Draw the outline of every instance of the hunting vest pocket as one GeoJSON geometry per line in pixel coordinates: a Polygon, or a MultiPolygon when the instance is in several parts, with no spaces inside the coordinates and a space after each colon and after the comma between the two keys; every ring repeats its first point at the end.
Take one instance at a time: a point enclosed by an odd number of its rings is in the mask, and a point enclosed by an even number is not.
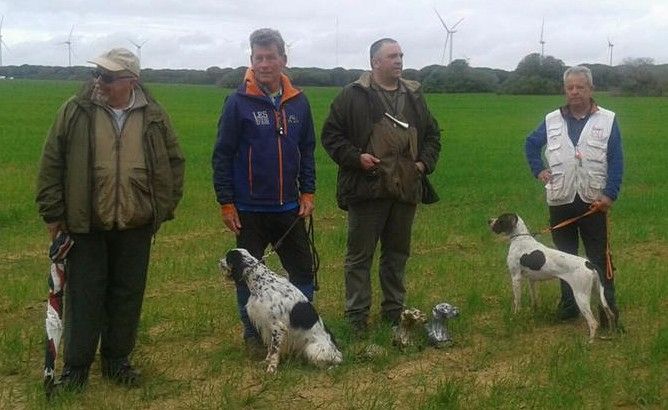
{"type": "Polygon", "coordinates": [[[415,162],[417,158],[417,130],[411,126],[407,129],[395,123],[387,117],[383,117],[374,125],[366,151],[381,160],[374,171],[380,176],[380,197],[393,198],[406,203],[416,204],[421,201],[422,191],[421,174],[417,168],[415,162]]]}
{"type": "Polygon", "coordinates": [[[546,193],[546,197],[549,203],[561,201],[565,199],[568,193],[568,189],[565,189],[565,174],[562,172],[554,172],[553,170],[550,181],[545,185],[546,193]]]}

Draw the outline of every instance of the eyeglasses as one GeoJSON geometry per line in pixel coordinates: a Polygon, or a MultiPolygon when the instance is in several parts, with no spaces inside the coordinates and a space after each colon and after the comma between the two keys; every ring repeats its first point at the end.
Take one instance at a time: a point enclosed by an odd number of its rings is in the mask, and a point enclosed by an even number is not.
{"type": "Polygon", "coordinates": [[[92,73],[91,73],[94,79],[98,79],[102,81],[102,82],[106,84],[110,84],[123,79],[127,79],[136,78],[132,76],[114,76],[106,73],[100,70],[93,70],[92,73]]]}

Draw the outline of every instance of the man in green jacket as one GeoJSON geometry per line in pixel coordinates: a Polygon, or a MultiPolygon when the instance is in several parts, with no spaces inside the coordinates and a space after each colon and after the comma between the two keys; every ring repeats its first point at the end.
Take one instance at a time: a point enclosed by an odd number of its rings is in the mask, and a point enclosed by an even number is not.
{"type": "Polygon", "coordinates": [[[379,273],[383,297],[381,305],[383,317],[391,323],[396,324],[404,307],[405,294],[404,273],[410,250],[411,231],[417,204],[421,202],[432,202],[436,199],[425,197],[432,192],[425,175],[434,171],[440,151],[440,131],[424,100],[418,82],[401,79],[403,55],[400,45],[394,39],[384,38],[372,44],[370,50],[371,72],[366,72],[355,82],[345,87],[332,103],[330,113],[323,127],[321,140],[326,151],[338,165],[337,200],[339,207],[348,211],[348,234],[345,264],[346,308],[345,315],[354,328],[362,333],[366,330],[371,301],[370,270],[377,242],[381,242],[379,273]]]}
{"type": "Polygon", "coordinates": [[[93,72],[93,80],[85,84],[81,91],[62,105],[46,139],[39,169],[36,198],[41,216],[52,239],[60,232],[68,232],[75,243],[67,258],[67,284],[65,289],[64,342],[64,366],[60,381],[61,388],[78,390],[84,387],[99,343],[104,377],[121,384],[136,387],[141,375],[130,363],[129,356],[134,348],[146,280],[151,240],[161,223],[173,218],[173,213],[182,195],[185,161],[166,112],[139,82],[140,68],[138,58],[125,48],[115,48],[90,61],[98,67],[93,72]]]}

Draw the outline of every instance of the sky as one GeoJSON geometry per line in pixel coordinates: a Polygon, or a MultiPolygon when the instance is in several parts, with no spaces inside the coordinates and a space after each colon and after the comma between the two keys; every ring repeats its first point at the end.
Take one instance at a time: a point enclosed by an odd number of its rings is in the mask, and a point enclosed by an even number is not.
{"type": "Polygon", "coordinates": [[[357,0],[292,0],[280,1],[236,0],[114,0],[0,0],[0,15],[4,15],[2,30],[2,65],[26,64],[68,66],[68,47],[65,43],[70,37],[72,65],[89,65],[86,61],[114,47],[125,47],[137,53],[137,48],[131,41],[141,45],[141,62],[143,68],[204,69],[212,66],[233,67],[248,65],[249,57],[248,35],[255,29],[265,27],[279,29],[288,45],[288,67],[321,67],[368,68],[368,47],[374,41],[383,37],[395,38],[403,48],[405,68],[420,68],[428,65],[447,63],[449,51],[444,55],[445,30],[434,10],[439,13],[449,27],[461,19],[453,38],[453,59],[466,59],[471,66],[513,70],[525,55],[540,51],[541,26],[544,18],[543,38],[545,54],[561,59],[567,65],[609,62],[608,39],[613,45],[613,65],[621,64],[625,58],[650,57],[657,64],[668,64],[668,0],[518,0],[514,1],[450,0],[357,0]]]}

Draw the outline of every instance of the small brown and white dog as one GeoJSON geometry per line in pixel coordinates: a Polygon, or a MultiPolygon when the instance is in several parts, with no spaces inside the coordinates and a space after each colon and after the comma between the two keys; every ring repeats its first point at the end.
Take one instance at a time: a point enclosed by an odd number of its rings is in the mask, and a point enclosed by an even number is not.
{"type": "Polygon", "coordinates": [[[250,290],[250,296],[246,306],[249,318],[260,334],[268,350],[266,358],[268,374],[276,372],[281,357],[292,353],[303,356],[308,362],[320,367],[341,364],[342,354],[336,345],[332,335],[327,329],[313,306],[302,292],[285,278],[276,274],[244,249],[238,248],[229,251],[224,258],[219,261],[219,267],[236,282],[245,282],[250,290]]]}
{"type": "Polygon", "coordinates": [[[517,214],[507,213],[487,221],[493,233],[506,235],[511,240],[507,258],[507,264],[511,277],[514,300],[513,305],[513,312],[517,313],[520,308],[521,292],[521,278],[528,278],[530,295],[533,307],[537,302],[535,287],[535,281],[559,278],[567,282],[573,291],[577,305],[588,324],[590,342],[594,339],[598,324],[591,310],[590,303],[592,287],[596,286],[599,292],[600,301],[610,324],[614,324],[614,315],[607,302],[597,271],[592,263],[584,258],[547,247],[534,239],[523,221],[517,214]]]}

